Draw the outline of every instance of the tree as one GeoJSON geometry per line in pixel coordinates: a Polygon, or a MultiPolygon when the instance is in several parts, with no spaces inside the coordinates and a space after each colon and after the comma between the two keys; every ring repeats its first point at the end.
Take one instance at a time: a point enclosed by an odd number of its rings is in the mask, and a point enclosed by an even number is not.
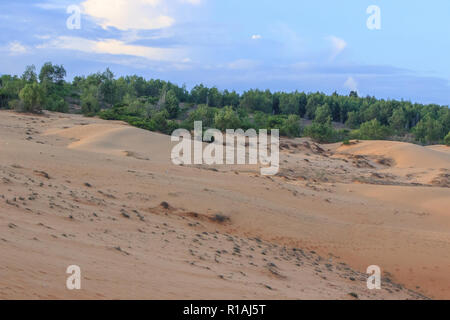
{"type": "Polygon", "coordinates": [[[100,107],[98,99],[98,89],[96,86],[92,85],[91,86],[85,89],[81,97],[81,101],[82,113],[86,115],[92,115],[100,111],[100,107]]]}
{"type": "Polygon", "coordinates": [[[323,104],[323,95],[319,93],[315,93],[308,96],[306,106],[305,117],[308,119],[314,119],[316,110],[317,107],[323,104]]]}
{"type": "Polygon", "coordinates": [[[420,120],[420,122],[415,126],[413,131],[417,140],[423,143],[439,143],[444,136],[444,128],[441,122],[432,118],[431,114],[427,114],[424,119],[420,120]]]}
{"type": "Polygon", "coordinates": [[[347,120],[345,123],[347,126],[353,129],[355,129],[359,127],[360,125],[359,113],[352,111],[347,113],[347,120]]]}
{"type": "Polygon", "coordinates": [[[295,94],[290,94],[282,93],[280,96],[279,105],[281,113],[289,115],[292,114],[299,114],[299,100],[297,95],[295,94]]]}
{"type": "Polygon", "coordinates": [[[177,117],[180,110],[179,105],[179,101],[174,91],[173,90],[169,90],[166,95],[165,101],[164,103],[164,107],[167,111],[169,115],[169,119],[173,119],[177,117]]]}
{"type": "Polygon", "coordinates": [[[197,104],[207,104],[208,91],[209,91],[207,87],[206,87],[202,84],[198,85],[196,85],[191,91],[192,102],[196,103],[197,104]]]}
{"type": "Polygon", "coordinates": [[[53,68],[54,69],[53,76],[53,82],[57,84],[61,84],[63,83],[66,76],[66,71],[63,65],[54,65],[53,68]]]}
{"type": "Polygon", "coordinates": [[[320,124],[325,124],[330,123],[331,125],[331,111],[329,106],[327,105],[329,104],[324,104],[316,109],[315,115],[314,122],[320,124]]]}
{"type": "Polygon", "coordinates": [[[373,119],[373,120],[366,122],[361,125],[359,130],[357,132],[357,136],[359,139],[370,140],[382,140],[386,138],[389,134],[389,131],[387,127],[380,124],[380,123],[377,119],[373,119]]]}
{"type": "Polygon", "coordinates": [[[404,132],[407,126],[406,112],[401,108],[397,108],[399,109],[395,109],[392,115],[389,119],[389,123],[391,128],[398,132],[404,132]]]}
{"type": "Polygon", "coordinates": [[[31,66],[27,66],[23,74],[22,75],[22,80],[27,83],[30,83],[37,82],[37,80],[36,67],[33,65],[29,65],[31,66]]]}
{"type": "Polygon", "coordinates": [[[208,106],[217,107],[222,107],[223,99],[222,95],[216,87],[212,87],[214,88],[209,89],[208,96],[208,106]]]}
{"type": "Polygon", "coordinates": [[[298,112],[299,116],[303,118],[305,116],[307,103],[307,97],[305,93],[303,92],[301,92],[298,97],[298,101],[299,107],[298,112]]]}
{"type": "Polygon", "coordinates": [[[256,90],[249,90],[243,94],[241,102],[241,107],[245,108],[249,111],[261,111],[267,113],[273,113],[273,102],[272,95],[269,90],[264,91],[256,90]]]}
{"type": "Polygon", "coordinates": [[[50,62],[46,62],[42,67],[39,74],[40,85],[41,85],[47,96],[58,97],[57,99],[64,98],[67,93],[65,89],[64,83],[64,79],[66,75],[66,71],[62,65],[54,65],[50,62]]]}
{"type": "Polygon", "coordinates": [[[300,119],[298,115],[289,115],[288,117],[281,128],[280,133],[283,135],[290,137],[299,137],[301,132],[301,130],[300,119]]]}
{"type": "Polygon", "coordinates": [[[28,84],[20,91],[19,96],[24,108],[22,111],[36,113],[41,112],[43,106],[45,102],[45,95],[44,91],[38,83],[32,83],[28,84]]]}
{"type": "Polygon", "coordinates": [[[330,123],[325,123],[323,124],[315,122],[311,125],[306,127],[304,131],[304,135],[310,137],[314,140],[320,143],[334,142],[334,132],[333,128],[330,123]]]}
{"type": "Polygon", "coordinates": [[[153,116],[151,120],[152,126],[155,130],[164,133],[169,133],[170,129],[169,123],[167,119],[168,119],[169,115],[167,111],[165,110],[164,110],[157,113],[153,116]]]}
{"type": "Polygon", "coordinates": [[[188,121],[188,125],[191,130],[194,126],[194,122],[197,121],[202,121],[202,122],[203,127],[211,127],[214,125],[214,121],[216,112],[217,109],[209,107],[205,105],[199,105],[196,110],[195,110],[189,114],[188,121]]]}
{"type": "Polygon", "coordinates": [[[281,113],[280,104],[280,96],[281,94],[277,92],[273,94],[273,101],[272,106],[273,114],[275,114],[276,115],[281,113]]]}
{"type": "Polygon", "coordinates": [[[39,80],[41,83],[48,82],[53,82],[55,70],[51,62],[46,62],[41,68],[39,75],[39,80]]]}
{"type": "Polygon", "coordinates": [[[234,91],[230,92],[227,90],[226,89],[223,93],[223,96],[222,105],[227,105],[231,106],[236,109],[239,105],[240,101],[240,97],[239,94],[234,91]]]}
{"type": "Polygon", "coordinates": [[[11,107],[10,104],[11,101],[19,99],[19,92],[24,87],[24,83],[21,79],[16,76],[13,77],[9,75],[2,75],[0,78],[0,108],[6,108],[11,107]]]}
{"type": "Polygon", "coordinates": [[[60,112],[64,113],[68,112],[68,105],[66,101],[62,98],[55,95],[51,95],[48,100],[47,98],[46,109],[48,110],[56,112],[60,112]]]}
{"type": "Polygon", "coordinates": [[[258,111],[259,112],[255,112],[253,118],[253,122],[256,130],[257,129],[268,129],[268,115],[262,112],[258,111]]]}
{"type": "Polygon", "coordinates": [[[101,74],[101,83],[99,87],[99,91],[103,98],[104,102],[111,104],[111,105],[115,103],[115,88],[114,75],[111,70],[107,67],[106,71],[101,74]]]}
{"type": "Polygon", "coordinates": [[[224,131],[227,129],[235,129],[240,128],[241,122],[237,114],[233,109],[231,106],[227,106],[217,112],[214,119],[214,123],[216,128],[220,130],[224,131]]]}

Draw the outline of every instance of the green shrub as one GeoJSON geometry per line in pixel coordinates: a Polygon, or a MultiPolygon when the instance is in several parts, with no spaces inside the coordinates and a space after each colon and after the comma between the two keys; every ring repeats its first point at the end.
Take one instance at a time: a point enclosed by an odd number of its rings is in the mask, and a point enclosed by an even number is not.
{"type": "Polygon", "coordinates": [[[205,105],[199,105],[196,110],[192,111],[189,115],[187,121],[187,127],[191,129],[193,129],[194,125],[194,121],[202,121],[203,128],[204,127],[211,127],[214,125],[214,121],[217,110],[216,108],[212,108],[205,105]]]}
{"type": "Polygon", "coordinates": [[[66,113],[68,112],[68,105],[63,98],[61,98],[55,95],[52,95],[48,100],[46,105],[46,109],[50,111],[66,113]]]}
{"type": "Polygon", "coordinates": [[[20,91],[19,96],[22,103],[18,105],[23,109],[21,110],[16,110],[19,111],[36,113],[41,112],[42,108],[45,103],[45,93],[41,86],[37,83],[32,83],[30,84],[26,84],[24,88],[20,91]]]}
{"type": "Polygon", "coordinates": [[[214,126],[218,129],[224,131],[227,129],[237,129],[241,127],[241,122],[237,114],[232,108],[231,106],[227,106],[217,112],[214,118],[214,126]]]}
{"type": "Polygon", "coordinates": [[[157,113],[151,118],[150,125],[155,129],[152,129],[163,133],[168,133],[170,129],[168,122],[169,115],[167,111],[165,110],[164,110],[157,113]]]}
{"type": "Polygon", "coordinates": [[[313,123],[312,125],[308,126],[304,129],[304,135],[307,136],[320,143],[334,142],[335,138],[334,133],[334,131],[330,123],[321,124],[317,123],[313,123]]]}
{"type": "Polygon", "coordinates": [[[423,143],[435,144],[441,141],[443,136],[445,133],[443,124],[439,120],[435,119],[428,115],[427,115],[413,128],[413,132],[417,140],[423,143]]]}
{"type": "Polygon", "coordinates": [[[315,114],[314,122],[321,124],[331,123],[332,120],[330,107],[326,104],[324,104],[316,109],[315,114]]]}
{"type": "Polygon", "coordinates": [[[164,107],[167,112],[168,112],[170,120],[171,119],[173,119],[177,117],[180,111],[179,105],[179,101],[176,96],[175,92],[173,90],[169,90],[166,95],[165,100],[164,107]]]}
{"type": "Polygon", "coordinates": [[[9,108],[18,112],[23,112],[24,110],[23,102],[22,101],[18,99],[13,99],[15,100],[11,100],[8,102],[8,106],[9,108]]]}
{"type": "Polygon", "coordinates": [[[386,139],[389,135],[389,128],[380,124],[380,122],[376,119],[362,123],[359,129],[354,131],[354,135],[356,135],[356,138],[364,140],[382,140],[386,139]]]}
{"type": "Polygon", "coordinates": [[[91,115],[96,113],[100,111],[99,101],[92,95],[90,94],[83,97],[82,96],[81,103],[81,109],[83,114],[86,115],[91,115]]]}
{"type": "Polygon", "coordinates": [[[445,145],[450,146],[450,130],[449,133],[445,136],[444,141],[445,145]]]}
{"type": "Polygon", "coordinates": [[[290,137],[299,137],[301,133],[301,129],[300,120],[299,116],[295,115],[289,115],[287,119],[284,122],[280,130],[281,135],[287,136],[290,137]]]}

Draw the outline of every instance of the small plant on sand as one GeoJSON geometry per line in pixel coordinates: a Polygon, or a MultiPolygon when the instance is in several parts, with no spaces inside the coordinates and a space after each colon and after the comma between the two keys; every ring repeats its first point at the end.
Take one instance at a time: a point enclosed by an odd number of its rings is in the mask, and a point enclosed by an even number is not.
{"type": "Polygon", "coordinates": [[[216,214],[210,219],[213,221],[220,223],[224,223],[230,220],[230,218],[220,213],[216,214]]]}

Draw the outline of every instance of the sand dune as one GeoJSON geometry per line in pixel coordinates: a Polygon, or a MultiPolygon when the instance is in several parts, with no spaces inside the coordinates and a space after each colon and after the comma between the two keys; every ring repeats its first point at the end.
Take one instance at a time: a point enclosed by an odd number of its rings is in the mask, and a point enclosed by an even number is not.
{"type": "Polygon", "coordinates": [[[448,154],[439,147],[423,147],[396,142],[368,141],[349,146],[316,144],[306,139],[282,140],[281,169],[277,176],[263,177],[255,166],[174,166],[170,160],[171,143],[168,136],[133,128],[123,123],[71,115],[47,113],[43,116],[31,116],[2,111],[0,115],[0,279],[0,298],[180,299],[355,299],[401,299],[450,298],[450,217],[448,213],[450,190],[445,185],[450,164],[448,154]],[[78,264],[82,270],[82,291],[68,291],[65,287],[67,265],[78,264]],[[383,270],[382,290],[367,290],[365,269],[375,263],[383,270]]]}
{"type": "Polygon", "coordinates": [[[66,138],[72,141],[67,147],[73,149],[95,152],[114,155],[134,155],[141,154],[143,159],[147,156],[154,160],[159,159],[166,163],[168,159],[166,155],[170,153],[170,137],[157,133],[145,131],[137,128],[131,127],[121,122],[115,122],[111,123],[99,123],[83,125],[79,125],[69,128],[53,130],[53,129],[47,130],[44,135],[54,135],[66,138]]]}
{"type": "Polygon", "coordinates": [[[342,146],[338,148],[338,152],[343,152],[360,155],[374,155],[394,159],[394,166],[400,168],[426,168],[447,167],[450,162],[450,154],[441,152],[444,150],[444,146],[426,147],[407,143],[390,141],[360,141],[359,143],[349,146],[342,146]]]}

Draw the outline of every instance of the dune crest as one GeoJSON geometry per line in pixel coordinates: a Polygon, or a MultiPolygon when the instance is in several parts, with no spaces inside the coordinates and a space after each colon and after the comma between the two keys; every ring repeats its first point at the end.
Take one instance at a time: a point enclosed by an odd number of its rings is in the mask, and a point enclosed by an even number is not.
{"type": "Polygon", "coordinates": [[[408,143],[391,141],[359,141],[358,143],[348,146],[342,146],[337,149],[338,152],[355,154],[356,155],[375,155],[393,159],[395,162],[394,166],[400,168],[432,168],[449,166],[450,160],[450,154],[443,153],[444,148],[440,147],[424,147],[417,145],[408,143]]]}

